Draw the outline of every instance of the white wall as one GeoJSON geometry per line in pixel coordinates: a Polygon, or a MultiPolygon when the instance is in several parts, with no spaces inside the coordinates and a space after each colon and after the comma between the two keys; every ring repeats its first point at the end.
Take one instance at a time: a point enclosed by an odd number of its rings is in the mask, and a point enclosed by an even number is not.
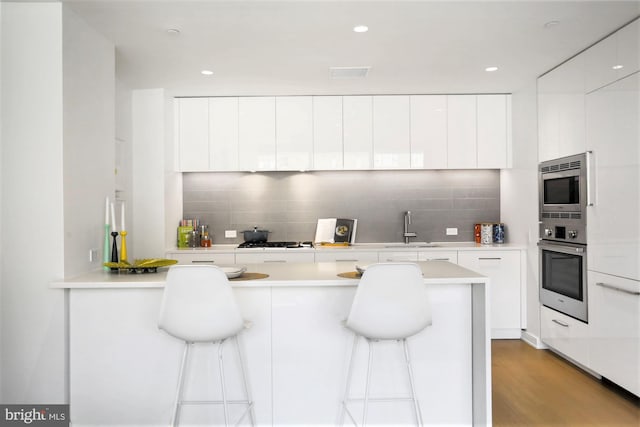
{"type": "Polygon", "coordinates": [[[2,345],[1,363],[3,403],[64,403],[66,399],[65,343],[65,291],[48,289],[48,282],[64,276],[63,176],[62,6],[58,3],[11,3],[3,2],[1,20],[2,90],[1,221],[1,281],[0,334],[2,345]]]}
{"type": "MultiPolygon", "coordinates": [[[[127,232],[131,233],[133,215],[132,210],[133,163],[132,132],[132,111],[131,107],[132,99],[132,92],[130,88],[120,80],[116,78],[115,121],[115,137],[116,141],[115,154],[115,165],[116,169],[115,182],[115,190],[118,200],[126,204],[126,212],[127,232]]],[[[135,254],[135,247],[131,238],[127,236],[127,249],[129,253],[135,254]]],[[[134,260],[129,256],[129,261],[134,260]]]]}
{"type": "MultiPolygon", "coordinates": [[[[2,125],[3,121],[2,110],[2,102],[0,102],[0,177],[3,176],[2,171],[3,171],[2,162],[2,125]]],[[[2,56],[1,52],[2,42],[2,32],[0,29],[0,101],[2,98],[2,56]]],[[[2,338],[2,334],[0,329],[0,384],[3,384],[2,367],[2,357],[3,353],[2,338]]],[[[2,192],[2,187],[0,184],[0,242],[2,242],[2,207],[3,203],[2,192]]],[[[0,307],[2,307],[2,266],[0,262],[0,307]]],[[[2,388],[0,385],[0,402],[4,402],[2,388]]],[[[0,27],[2,22],[2,3],[0,3],[0,27]]],[[[4,258],[3,257],[2,245],[0,243],[0,259],[4,258]]],[[[2,320],[0,316],[0,325],[2,320]]]]}
{"type": "Polygon", "coordinates": [[[508,226],[508,242],[527,245],[526,272],[526,332],[523,337],[538,346],[537,339],[540,335],[540,328],[538,294],[538,249],[536,245],[538,240],[538,183],[537,166],[538,162],[536,81],[512,95],[513,161],[513,169],[501,170],[501,220],[508,226]]]}
{"type": "MultiPolygon", "coordinates": [[[[65,276],[71,276],[97,268],[101,265],[104,234],[104,200],[107,195],[113,201],[115,180],[114,170],[115,152],[115,46],[99,34],[65,6],[63,12],[64,150],[64,170],[65,276]],[[89,249],[98,249],[99,255],[95,261],[89,262],[89,249]]],[[[119,224],[121,218],[118,211],[117,218],[119,224]]]]}
{"type": "Polygon", "coordinates": [[[178,172],[178,149],[175,134],[175,108],[174,97],[167,93],[165,93],[165,171],[164,189],[165,191],[164,199],[165,207],[165,248],[174,248],[177,244],[177,227],[179,222],[183,217],[183,188],[182,173],[178,172]]]}
{"type": "Polygon", "coordinates": [[[136,252],[132,256],[136,258],[146,258],[165,257],[165,163],[166,126],[167,117],[165,95],[164,89],[150,89],[148,90],[134,90],[132,94],[132,119],[133,127],[132,131],[133,139],[133,185],[132,191],[133,225],[131,229],[131,240],[136,252]]]}

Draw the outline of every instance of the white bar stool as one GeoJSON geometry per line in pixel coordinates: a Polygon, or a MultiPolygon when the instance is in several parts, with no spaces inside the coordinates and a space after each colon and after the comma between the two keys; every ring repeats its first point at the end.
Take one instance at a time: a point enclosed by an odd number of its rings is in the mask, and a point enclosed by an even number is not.
{"type": "Polygon", "coordinates": [[[354,340],[348,368],[346,386],[340,414],[339,424],[344,426],[345,414],[348,414],[354,425],[359,425],[348,407],[348,403],[354,401],[364,401],[362,417],[362,426],[366,425],[368,402],[393,401],[408,401],[412,403],[416,421],[419,426],[424,425],[415,391],[415,383],[406,339],[420,332],[433,323],[427,287],[424,283],[421,270],[415,263],[383,263],[370,265],[365,271],[359,283],[349,315],[344,325],[354,332],[354,340]],[[370,397],[369,393],[374,344],[386,340],[401,341],[410,385],[410,397],[370,397]],[[364,399],[350,398],[350,388],[353,371],[354,357],[360,336],[368,342],[368,359],[364,399]]]}
{"type": "Polygon", "coordinates": [[[171,425],[176,426],[179,421],[181,406],[185,404],[223,404],[225,425],[229,426],[229,404],[238,404],[247,405],[236,424],[243,420],[248,413],[251,425],[255,425],[253,406],[250,396],[247,378],[244,369],[244,364],[237,336],[245,327],[245,322],[242,318],[226,274],[218,267],[207,265],[178,265],[170,268],[167,275],[158,322],[158,327],[174,337],[184,341],[185,345],[181,363],[175,402],[172,416],[171,425]],[[218,355],[222,400],[218,401],[184,401],[183,396],[186,366],[191,346],[195,343],[211,343],[218,344],[218,355]],[[233,337],[237,350],[246,400],[227,400],[222,352],[224,342],[233,337]]]}

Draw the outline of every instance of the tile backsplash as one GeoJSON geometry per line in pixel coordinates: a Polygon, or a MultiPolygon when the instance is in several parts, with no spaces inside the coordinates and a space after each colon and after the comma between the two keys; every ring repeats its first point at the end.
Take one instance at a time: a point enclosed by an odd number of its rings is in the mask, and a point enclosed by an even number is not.
{"type": "Polygon", "coordinates": [[[448,170],[422,171],[347,171],[325,172],[209,173],[183,173],[183,218],[199,218],[203,224],[208,224],[215,244],[243,242],[241,231],[256,227],[271,231],[269,241],[303,241],[314,240],[317,218],[358,218],[356,242],[403,242],[404,211],[412,211],[412,223],[409,229],[419,235],[411,241],[473,241],[473,223],[484,222],[498,222],[500,218],[500,173],[496,170],[448,170]],[[224,230],[238,230],[237,239],[226,239],[224,230]],[[458,228],[458,236],[446,236],[446,228],[458,228]]]}

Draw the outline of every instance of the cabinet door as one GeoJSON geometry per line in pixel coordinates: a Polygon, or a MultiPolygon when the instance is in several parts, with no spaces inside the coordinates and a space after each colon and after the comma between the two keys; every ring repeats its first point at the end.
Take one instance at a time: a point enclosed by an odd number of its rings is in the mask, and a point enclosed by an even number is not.
{"type": "Polygon", "coordinates": [[[272,263],[303,262],[314,262],[314,252],[287,252],[283,251],[281,252],[266,252],[236,253],[235,259],[237,264],[272,263]]]}
{"type": "Polygon", "coordinates": [[[477,168],[500,169],[508,167],[508,144],[510,140],[508,135],[509,127],[508,95],[477,95],[477,168]]]}
{"type": "Polygon", "coordinates": [[[344,165],[343,156],[343,121],[342,96],[315,96],[313,99],[313,170],[342,170],[344,165]]]}
{"type": "Polygon", "coordinates": [[[584,55],[585,77],[585,92],[587,93],[602,87],[615,80],[617,74],[617,70],[613,68],[617,63],[617,35],[613,34],[589,48],[581,55],[584,55]]]}
{"type": "Polygon", "coordinates": [[[458,263],[458,256],[457,251],[418,251],[418,261],[429,261],[433,260],[444,261],[448,261],[452,263],[458,263]]]}
{"type": "Polygon", "coordinates": [[[540,162],[566,156],[582,153],[586,151],[585,135],[584,56],[578,55],[545,75],[538,79],[538,118],[539,158],[540,162]]]}
{"type": "Polygon", "coordinates": [[[374,169],[408,169],[410,165],[410,105],[408,96],[373,96],[373,135],[374,169]]]}
{"type": "Polygon", "coordinates": [[[588,208],[589,231],[588,236],[588,269],[632,279],[640,280],[640,182],[640,129],[638,125],[640,114],[640,72],[591,93],[586,96],[588,149],[593,151],[595,169],[594,174],[594,189],[595,197],[594,206],[588,208]]]}
{"type": "Polygon", "coordinates": [[[447,169],[447,95],[418,95],[410,97],[411,121],[411,168],[420,169],[447,169]]]}
{"type": "Polygon", "coordinates": [[[640,70],[640,19],[637,19],[617,32],[617,65],[622,65],[622,68],[617,68],[618,74],[617,79],[631,74],[640,70]]]}
{"type": "Polygon", "coordinates": [[[316,249],[315,258],[315,262],[378,262],[378,252],[372,251],[348,250],[329,251],[325,252],[321,250],[316,249]]]}
{"type": "Polygon", "coordinates": [[[373,136],[372,133],[372,96],[345,96],[343,99],[343,126],[344,148],[344,169],[350,170],[367,169],[372,169],[373,136]]]}
{"type": "Polygon", "coordinates": [[[615,81],[634,73],[640,69],[640,20],[636,20],[588,49],[583,54],[585,58],[585,92],[588,93],[603,87],[615,81]]]}
{"type": "Polygon", "coordinates": [[[591,327],[591,367],[594,371],[639,396],[640,395],[640,282],[589,271],[588,276],[589,320],[591,327]]]}
{"type": "Polygon", "coordinates": [[[232,253],[217,253],[198,251],[189,252],[185,251],[180,253],[168,253],[167,258],[178,260],[178,264],[201,264],[224,265],[231,265],[235,263],[235,255],[232,253]]]}
{"type": "Polygon", "coordinates": [[[276,97],[276,164],[277,170],[309,170],[311,166],[312,142],[312,98],[308,96],[296,96],[294,97],[276,97]]]}
{"type": "Polygon", "coordinates": [[[452,95],[448,97],[448,120],[447,124],[448,142],[448,169],[468,169],[477,167],[476,122],[477,112],[476,103],[477,95],[452,95]]]}
{"type": "Polygon", "coordinates": [[[238,97],[217,97],[215,98],[209,98],[209,165],[211,170],[218,171],[234,171],[238,170],[238,101],[238,97]]]}
{"type": "Polygon", "coordinates": [[[520,314],[521,298],[520,251],[458,251],[458,264],[464,267],[490,277],[491,301],[491,320],[492,338],[521,338],[521,318],[520,314]]]}
{"type": "Polygon", "coordinates": [[[418,261],[418,255],[417,251],[380,251],[378,262],[414,262],[418,261]]]}
{"type": "Polygon", "coordinates": [[[208,104],[208,98],[175,98],[178,105],[178,129],[177,133],[179,139],[180,171],[205,171],[209,169],[209,136],[208,123],[209,119],[208,104]]]}
{"type": "Polygon", "coordinates": [[[239,102],[239,162],[240,170],[248,171],[269,170],[274,171],[276,166],[275,135],[275,97],[240,97],[239,102]]]}
{"type": "Polygon", "coordinates": [[[544,306],[541,309],[541,338],[543,342],[553,349],[561,353],[573,361],[585,367],[590,368],[590,332],[589,325],[544,306]]]}

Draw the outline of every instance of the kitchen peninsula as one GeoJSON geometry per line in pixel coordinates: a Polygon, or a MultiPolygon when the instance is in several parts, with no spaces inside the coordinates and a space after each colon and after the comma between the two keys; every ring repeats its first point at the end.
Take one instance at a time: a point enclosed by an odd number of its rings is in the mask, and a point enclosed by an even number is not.
{"type": "MultiPolygon", "coordinates": [[[[347,316],[358,282],[358,278],[344,278],[337,275],[356,270],[353,261],[283,264],[248,264],[248,271],[267,274],[263,280],[231,281],[243,315],[253,325],[241,335],[258,425],[312,424],[333,425],[337,421],[345,378],[347,357],[351,348],[352,334],[340,325],[347,316]]],[[[71,416],[74,425],[107,424],[116,425],[133,424],[162,425],[168,422],[177,382],[181,343],[157,329],[156,323],[166,272],[137,275],[97,271],[55,283],[51,287],[66,289],[69,296],[69,343],[71,416]]],[[[434,324],[409,340],[417,385],[417,392],[425,422],[430,424],[491,425],[491,394],[488,278],[446,261],[418,262],[430,291],[434,324]]],[[[196,346],[187,385],[187,399],[213,399],[218,392],[217,363],[210,345],[196,346]]],[[[373,364],[384,362],[387,368],[375,370],[372,379],[372,395],[382,390],[402,394],[406,389],[406,372],[402,362],[401,349],[393,343],[381,343],[373,364]]],[[[371,405],[370,419],[375,422],[412,423],[410,408],[397,403],[392,408],[383,403],[371,405]]],[[[183,423],[210,422],[217,410],[200,406],[187,406],[183,412],[183,423]]],[[[231,356],[226,377],[233,398],[240,390],[231,356]]],[[[363,383],[364,372],[356,369],[352,388],[356,394],[363,383]]],[[[365,345],[361,344],[357,357],[363,359],[365,345]]]]}

